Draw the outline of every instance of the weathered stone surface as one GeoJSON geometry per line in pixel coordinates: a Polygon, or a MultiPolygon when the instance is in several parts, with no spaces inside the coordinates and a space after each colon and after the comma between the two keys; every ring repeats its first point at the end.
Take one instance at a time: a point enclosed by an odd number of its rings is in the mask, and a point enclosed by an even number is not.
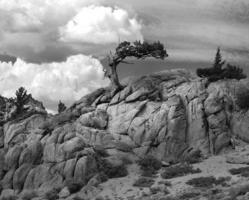
{"type": "Polygon", "coordinates": [[[80,158],[77,163],[75,167],[74,176],[74,180],[75,180],[82,183],[86,184],[88,180],[94,176],[97,172],[97,165],[96,161],[93,157],[89,156],[85,156],[85,157],[80,158]]]}
{"type": "Polygon", "coordinates": [[[16,170],[13,176],[13,189],[19,191],[21,191],[23,187],[27,176],[32,167],[32,165],[30,164],[25,163],[16,170]]]}
{"type": "Polygon", "coordinates": [[[13,139],[20,134],[27,134],[28,131],[39,127],[41,123],[43,123],[45,119],[45,117],[46,116],[37,114],[28,118],[16,123],[14,123],[11,121],[5,124],[4,127],[4,143],[6,147],[10,144],[13,139]]]}
{"type": "Polygon", "coordinates": [[[240,112],[233,114],[231,122],[231,126],[233,134],[237,136],[243,140],[247,142],[249,142],[249,122],[249,113],[248,111],[246,112],[240,112]]]}
{"type": "Polygon", "coordinates": [[[28,144],[28,146],[24,149],[20,155],[19,162],[19,166],[20,166],[25,163],[34,164],[40,163],[42,159],[43,147],[40,141],[32,141],[32,142],[28,144]]]}
{"type": "Polygon", "coordinates": [[[13,177],[15,172],[15,168],[12,168],[7,171],[9,172],[7,172],[2,180],[2,185],[4,189],[12,188],[13,186],[13,177]]]}
{"type": "Polygon", "coordinates": [[[60,191],[59,196],[59,198],[65,198],[69,196],[70,194],[70,193],[67,187],[65,187],[60,191]]]}
{"type": "Polygon", "coordinates": [[[110,117],[109,120],[108,127],[108,131],[112,134],[127,134],[131,123],[138,113],[142,111],[145,106],[147,102],[145,101],[143,102],[137,102],[134,104],[123,104],[109,107],[107,111],[110,117]]]}
{"type": "MultiPolygon", "coordinates": [[[[235,97],[236,89],[244,82],[229,80],[219,81],[208,85],[205,79],[197,78],[185,70],[171,70],[131,79],[122,90],[113,92],[110,88],[100,89],[84,97],[63,113],[54,116],[43,114],[33,114],[28,117],[3,123],[3,128],[0,127],[0,178],[5,188],[13,188],[17,191],[36,189],[46,191],[56,188],[63,188],[67,179],[86,184],[80,194],[90,197],[96,195],[96,185],[98,181],[95,177],[98,172],[99,161],[98,154],[107,154],[109,161],[122,161],[122,157],[132,157],[132,161],[150,154],[165,162],[173,163],[186,158],[199,150],[204,155],[215,154],[230,145],[232,136],[236,135],[249,143],[248,124],[248,112],[240,111],[235,104],[235,97]],[[103,152],[98,151],[100,146],[103,152]]],[[[246,157],[237,158],[233,157],[226,160],[229,162],[244,163],[248,162],[246,157]]],[[[66,192],[60,196],[69,199],[74,195],[67,196],[66,192]]]]}
{"type": "Polygon", "coordinates": [[[88,113],[81,115],[81,116],[78,121],[80,122],[82,126],[93,127],[91,128],[101,129],[105,129],[107,125],[108,121],[108,116],[106,112],[106,111],[98,109],[96,111],[88,113]]]}
{"type": "Polygon", "coordinates": [[[1,194],[0,197],[2,199],[9,199],[13,197],[13,196],[16,197],[15,192],[14,190],[10,189],[4,189],[1,194]]]}
{"type": "Polygon", "coordinates": [[[74,157],[74,153],[83,149],[84,149],[85,145],[84,141],[80,138],[79,137],[75,137],[67,141],[62,144],[54,143],[50,143],[45,145],[43,155],[43,160],[46,162],[61,162],[74,157]]]}
{"type": "Polygon", "coordinates": [[[19,158],[21,154],[24,147],[22,146],[24,145],[17,145],[15,146],[8,150],[8,151],[5,157],[5,165],[6,169],[9,169],[17,167],[19,164],[19,158]]]}
{"type": "Polygon", "coordinates": [[[230,155],[226,157],[226,161],[227,163],[236,164],[249,164],[249,157],[246,153],[245,155],[233,154],[235,155],[230,155]]]}

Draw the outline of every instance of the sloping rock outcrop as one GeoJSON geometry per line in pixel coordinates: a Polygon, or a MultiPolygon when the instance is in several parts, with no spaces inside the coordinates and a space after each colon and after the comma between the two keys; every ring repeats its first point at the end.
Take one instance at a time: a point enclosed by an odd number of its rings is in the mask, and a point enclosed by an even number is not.
{"type": "Polygon", "coordinates": [[[13,189],[17,192],[28,190],[37,190],[46,191],[51,189],[65,186],[66,182],[71,180],[86,185],[91,178],[98,174],[100,163],[99,155],[97,149],[105,150],[108,154],[107,160],[114,160],[120,155],[142,157],[150,154],[163,161],[170,162],[175,162],[189,157],[200,150],[205,155],[217,154],[223,149],[231,146],[231,138],[236,135],[245,140],[249,140],[247,129],[248,114],[239,110],[235,103],[236,90],[242,85],[246,85],[246,82],[231,80],[219,81],[208,85],[205,79],[200,79],[186,70],[171,70],[137,78],[127,82],[122,90],[115,93],[108,88],[99,89],[77,101],[68,109],[62,113],[51,117],[45,113],[44,107],[34,101],[30,104],[30,108],[35,108],[36,112],[32,109],[22,118],[5,121],[0,128],[0,178],[3,189],[13,189]]]}

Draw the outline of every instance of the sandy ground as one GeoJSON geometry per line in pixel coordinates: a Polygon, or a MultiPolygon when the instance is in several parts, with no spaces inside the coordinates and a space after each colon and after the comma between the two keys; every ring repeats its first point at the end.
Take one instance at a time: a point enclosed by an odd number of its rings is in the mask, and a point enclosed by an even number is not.
{"type": "MultiPolygon", "coordinates": [[[[221,155],[217,156],[213,156],[205,160],[200,163],[194,164],[194,168],[199,168],[202,172],[197,174],[192,174],[181,177],[171,179],[167,179],[173,186],[167,187],[171,195],[178,195],[194,189],[185,183],[189,180],[193,178],[205,176],[226,177],[230,177],[231,179],[229,182],[231,185],[245,181],[247,181],[240,177],[235,175],[231,175],[228,170],[234,168],[244,167],[248,165],[242,164],[230,164],[226,162],[226,156],[237,154],[249,154],[249,145],[242,145],[238,147],[237,146],[236,150],[225,152],[221,155]]],[[[128,166],[129,175],[127,177],[111,179],[104,183],[100,184],[101,191],[98,196],[104,197],[104,199],[119,200],[128,200],[135,199],[142,196],[143,194],[148,192],[149,188],[142,188],[134,187],[133,184],[139,177],[141,173],[140,168],[135,164],[133,164],[128,166]]],[[[156,181],[152,187],[160,186],[165,179],[161,179],[160,171],[154,179],[156,181]]]]}

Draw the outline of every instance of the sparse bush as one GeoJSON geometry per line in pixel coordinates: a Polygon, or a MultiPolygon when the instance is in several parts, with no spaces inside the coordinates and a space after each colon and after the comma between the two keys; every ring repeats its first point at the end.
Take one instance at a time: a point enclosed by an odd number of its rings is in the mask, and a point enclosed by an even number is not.
{"type": "Polygon", "coordinates": [[[142,175],[145,176],[149,177],[156,173],[156,171],[160,169],[162,166],[162,165],[161,161],[160,161],[154,157],[150,155],[148,156],[143,158],[138,161],[138,164],[143,171],[142,175]]]}
{"type": "Polygon", "coordinates": [[[101,183],[106,182],[108,180],[108,176],[103,172],[101,172],[100,171],[99,176],[101,183]]]}
{"type": "Polygon", "coordinates": [[[79,196],[75,196],[74,198],[73,196],[73,200],[85,200],[85,199],[79,196]]]}
{"type": "Polygon", "coordinates": [[[249,167],[242,167],[240,168],[234,168],[229,170],[229,172],[233,175],[240,175],[244,177],[249,177],[249,167]]]}
{"type": "Polygon", "coordinates": [[[154,183],[155,182],[154,179],[146,177],[141,177],[135,181],[133,185],[135,187],[151,187],[154,183]]]}
{"type": "Polygon", "coordinates": [[[200,193],[198,192],[187,192],[189,193],[185,193],[179,196],[179,199],[182,200],[188,200],[192,198],[194,198],[200,195],[200,193]]]}
{"type": "Polygon", "coordinates": [[[213,68],[209,68],[197,69],[197,72],[196,72],[199,77],[207,77],[209,82],[213,82],[224,79],[236,79],[238,80],[246,78],[246,76],[243,72],[243,69],[239,68],[239,67],[228,64],[227,65],[224,69],[218,70],[213,68]]]}
{"type": "Polygon", "coordinates": [[[124,165],[120,166],[118,166],[106,165],[106,169],[104,170],[106,175],[110,178],[115,178],[124,177],[128,175],[128,172],[125,166],[124,165]]]}
{"type": "Polygon", "coordinates": [[[236,93],[236,103],[239,107],[241,109],[249,109],[249,89],[245,87],[241,87],[241,89],[240,87],[236,93]]]}
{"type": "Polygon", "coordinates": [[[177,178],[175,177],[185,176],[183,175],[192,174],[199,173],[202,171],[199,169],[194,169],[192,165],[186,164],[180,164],[182,165],[178,165],[167,167],[162,174],[161,173],[162,178],[166,179],[177,178]]]}
{"type": "Polygon", "coordinates": [[[107,152],[103,147],[99,146],[95,146],[94,149],[95,153],[99,156],[101,157],[105,157],[109,156],[107,152]]]}
{"type": "Polygon", "coordinates": [[[115,178],[124,177],[128,175],[128,170],[127,172],[126,166],[122,165],[121,166],[119,165],[116,166],[111,164],[111,163],[106,160],[102,159],[99,159],[99,171],[104,173],[107,177],[111,178],[115,178]]]}
{"type": "Polygon", "coordinates": [[[213,176],[208,176],[210,177],[202,177],[194,178],[186,182],[186,184],[196,187],[207,187],[205,188],[211,187],[215,185],[223,185],[227,182],[226,181],[230,180],[230,177],[221,177],[217,179],[213,176]]]}
{"type": "Polygon", "coordinates": [[[220,49],[218,48],[213,66],[210,68],[201,68],[197,69],[196,74],[200,77],[207,77],[209,82],[214,82],[223,79],[236,79],[238,80],[246,78],[246,76],[243,72],[243,69],[240,68],[236,66],[232,65],[228,63],[226,67],[224,69],[223,66],[225,63],[226,62],[222,60],[222,55],[221,57],[220,49]]]}
{"type": "Polygon", "coordinates": [[[44,197],[46,198],[44,199],[51,200],[55,200],[59,198],[58,191],[58,190],[54,188],[54,189],[51,190],[45,193],[44,197]]]}
{"type": "Polygon", "coordinates": [[[243,184],[245,185],[240,185],[235,187],[231,187],[229,190],[229,195],[231,200],[237,199],[236,198],[237,196],[244,195],[249,192],[249,184],[243,184]]]}
{"type": "Polygon", "coordinates": [[[22,196],[22,200],[30,200],[38,196],[36,192],[34,191],[26,191],[22,196]]]}
{"type": "Polygon", "coordinates": [[[66,185],[68,189],[71,194],[78,192],[84,185],[84,183],[78,181],[72,180],[67,180],[66,183],[66,185]]]}

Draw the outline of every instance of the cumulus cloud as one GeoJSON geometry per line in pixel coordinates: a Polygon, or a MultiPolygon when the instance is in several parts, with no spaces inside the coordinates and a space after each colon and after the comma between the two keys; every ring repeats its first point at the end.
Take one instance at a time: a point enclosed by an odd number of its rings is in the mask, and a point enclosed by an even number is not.
{"type": "Polygon", "coordinates": [[[70,104],[79,99],[84,95],[100,87],[106,86],[109,82],[109,81],[103,78],[103,68],[100,62],[96,59],[90,56],[80,55],[70,56],[65,62],[58,63],[58,62],[51,63],[37,64],[28,63],[19,58],[17,60],[14,64],[4,62],[0,62],[0,92],[2,96],[10,97],[14,95],[16,90],[21,86],[23,86],[37,99],[43,101],[49,109],[56,109],[56,105],[60,99],[67,104],[70,104]]]}
{"type": "MultiPolygon", "coordinates": [[[[117,7],[115,3],[109,3],[103,0],[11,0],[0,0],[0,18],[5,20],[0,20],[0,52],[6,52],[23,58],[27,60],[35,60],[32,56],[33,52],[42,57],[49,47],[55,48],[62,45],[65,48],[57,51],[63,51],[61,54],[65,55],[61,61],[72,54],[70,53],[98,54],[102,53],[99,47],[95,46],[102,44],[109,45],[109,48],[120,40],[131,40],[142,39],[141,29],[143,25],[136,18],[136,13],[128,9],[117,7]],[[90,47],[86,50],[86,46],[90,47]],[[89,53],[89,48],[91,52],[89,53]]],[[[37,58],[36,62],[51,60],[50,58],[37,58]]]]}
{"type": "Polygon", "coordinates": [[[126,40],[130,41],[143,39],[141,32],[142,26],[140,22],[134,17],[130,17],[128,12],[126,10],[116,7],[116,8],[100,6],[92,6],[94,5],[82,8],[74,18],[68,22],[66,26],[62,27],[60,32],[62,41],[71,42],[80,42],[100,44],[112,43],[116,43],[120,40],[126,40]]]}

